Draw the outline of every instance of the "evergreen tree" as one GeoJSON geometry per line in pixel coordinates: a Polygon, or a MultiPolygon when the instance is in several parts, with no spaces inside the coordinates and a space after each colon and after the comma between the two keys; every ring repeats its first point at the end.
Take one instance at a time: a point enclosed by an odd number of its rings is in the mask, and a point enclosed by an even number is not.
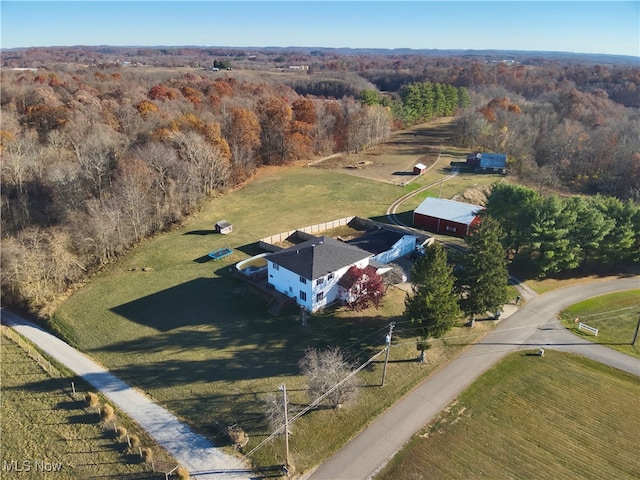
{"type": "Polygon", "coordinates": [[[458,94],[458,108],[463,109],[464,109],[468,108],[471,104],[471,99],[468,90],[464,87],[459,87],[458,94]]]}
{"type": "Polygon", "coordinates": [[[419,112],[420,110],[420,115],[423,120],[430,120],[434,115],[434,85],[429,82],[424,82],[421,84],[419,84],[421,98],[420,99],[421,102],[419,112]]]}
{"type": "Polygon", "coordinates": [[[580,261],[582,269],[586,267],[596,251],[600,248],[601,243],[605,237],[611,232],[615,225],[615,220],[611,218],[607,218],[596,206],[596,201],[580,196],[577,196],[567,199],[567,207],[575,211],[577,220],[569,233],[570,240],[580,252],[580,261]]]}
{"type": "Polygon", "coordinates": [[[640,260],[640,208],[631,201],[622,201],[613,197],[595,197],[593,200],[597,208],[605,217],[614,221],[614,227],[609,230],[602,240],[594,255],[597,261],[604,265],[637,264],[640,260]]]}
{"type": "Polygon", "coordinates": [[[543,198],[533,190],[527,187],[505,183],[498,183],[493,186],[485,206],[484,214],[498,221],[504,233],[502,244],[509,257],[515,260],[518,256],[522,248],[528,245],[531,236],[532,220],[543,198]]]}
{"type": "Polygon", "coordinates": [[[380,104],[380,100],[377,90],[372,90],[366,89],[361,92],[360,97],[360,101],[365,104],[370,106],[380,104]]]}
{"type": "Polygon", "coordinates": [[[570,208],[568,203],[556,196],[550,196],[543,199],[533,219],[532,224],[530,248],[530,261],[536,273],[541,276],[551,273],[576,268],[580,262],[580,248],[572,242],[570,232],[574,230],[577,220],[577,211],[570,208]]]}
{"type": "Polygon", "coordinates": [[[445,113],[448,116],[452,116],[455,114],[458,107],[458,89],[452,85],[446,84],[443,87],[446,104],[445,113]]]}
{"type": "Polygon", "coordinates": [[[445,95],[444,88],[442,84],[436,83],[434,86],[434,114],[438,117],[442,117],[447,115],[447,101],[445,95]]]}
{"type": "Polygon", "coordinates": [[[421,328],[421,333],[425,339],[429,337],[437,338],[442,336],[453,326],[455,321],[460,315],[460,311],[454,287],[455,278],[451,268],[447,263],[446,251],[437,243],[425,249],[425,255],[417,259],[412,269],[411,277],[412,283],[412,294],[408,294],[405,300],[405,317],[421,328]]]}
{"type": "Polygon", "coordinates": [[[473,229],[472,233],[467,239],[468,249],[465,255],[461,260],[461,268],[459,272],[457,281],[458,291],[462,294],[460,304],[463,311],[473,319],[478,315],[498,311],[507,300],[507,285],[509,277],[504,250],[501,243],[502,231],[497,221],[490,217],[484,217],[480,225],[473,229]]]}

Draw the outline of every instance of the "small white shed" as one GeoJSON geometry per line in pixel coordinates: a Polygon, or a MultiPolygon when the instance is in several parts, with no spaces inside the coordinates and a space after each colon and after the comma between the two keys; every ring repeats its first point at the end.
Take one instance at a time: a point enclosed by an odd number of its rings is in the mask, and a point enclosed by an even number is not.
{"type": "Polygon", "coordinates": [[[421,175],[426,172],[427,167],[423,164],[421,163],[417,163],[413,168],[413,174],[416,175],[421,175]]]}
{"type": "Polygon", "coordinates": [[[228,222],[225,220],[221,220],[215,224],[215,231],[221,234],[226,234],[231,233],[233,229],[233,225],[228,222]]]}

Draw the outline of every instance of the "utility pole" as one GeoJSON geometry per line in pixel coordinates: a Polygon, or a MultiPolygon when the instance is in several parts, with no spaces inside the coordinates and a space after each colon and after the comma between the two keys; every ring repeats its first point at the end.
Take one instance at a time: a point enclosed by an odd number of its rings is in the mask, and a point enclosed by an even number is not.
{"type": "Polygon", "coordinates": [[[638,321],[634,335],[631,345],[635,345],[638,335],[640,328],[640,316],[638,320],[638,321]]]}
{"type": "Polygon", "coordinates": [[[386,346],[386,350],[385,363],[384,363],[382,379],[381,386],[384,386],[386,374],[390,348],[393,330],[395,326],[395,322],[391,322],[389,325],[389,333],[385,336],[386,346]]]}
{"type": "Polygon", "coordinates": [[[289,447],[288,436],[289,432],[288,423],[288,405],[286,389],[286,384],[282,383],[279,389],[283,391],[284,401],[284,407],[285,429],[284,433],[285,437],[285,445],[286,453],[285,468],[287,472],[290,464],[289,459],[289,447]]]}

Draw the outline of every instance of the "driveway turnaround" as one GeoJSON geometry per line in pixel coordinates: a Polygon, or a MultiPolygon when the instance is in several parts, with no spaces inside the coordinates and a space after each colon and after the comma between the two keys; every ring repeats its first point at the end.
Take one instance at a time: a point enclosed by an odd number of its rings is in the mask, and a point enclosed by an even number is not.
{"type": "Polygon", "coordinates": [[[88,357],[38,326],[4,309],[1,312],[3,324],[10,326],[49,355],[77,374],[104,394],[115,405],[148,432],[150,436],[183,466],[188,469],[193,479],[222,480],[248,480],[256,477],[244,462],[215,448],[206,438],[192,432],[189,427],[178,420],[175,416],[142,393],[134,389],[111,374],[88,357]]]}
{"type": "Polygon", "coordinates": [[[559,311],[584,299],[617,291],[640,288],[640,276],[593,282],[560,289],[535,297],[504,320],[480,341],[468,347],[453,360],[435,372],[377,419],[342,449],[306,477],[310,480],[350,480],[369,479],[379,471],[407,442],[481,375],[509,353],[522,349],[550,348],[576,353],[625,371],[640,376],[640,359],[628,356],[616,351],[574,336],[557,322],[556,316],[559,311]]]}

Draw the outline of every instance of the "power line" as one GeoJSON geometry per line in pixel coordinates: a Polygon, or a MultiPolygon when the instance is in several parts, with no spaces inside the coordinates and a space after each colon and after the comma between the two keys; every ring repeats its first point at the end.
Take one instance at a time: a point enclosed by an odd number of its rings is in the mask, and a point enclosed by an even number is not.
{"type": "MultiPolygon", "coordinates": [[[[596,316],[605,315],[612,313],[613,313],[619,312],[627,310],[635,309],[640,307],[640,304],[632,306],[626,307],[625,307],[617,309],[594,313],[586,315],[581,315],[580,318],[588,318],[596,316]]],[[[612,317],[615,318],[617,317],[612,317]]]]}
{"type": "MultiPolygon", "coordinates": [[[[288,424],[290,425],[299,418],[318,405],[329,395],[345,382],[358,373],[374,360],[377,357],[386,350],[382,350],[371,357],[359,367],[333,386],[326,392],[315,400],[305,408],[288,420],[288,424]]],[[[245,458],[249,457],[280,433],[286,426],[282,425],[244,456],[245,458]]]]}
{"type": "MultiPolygon", "coordinates": [[[[628,317],[634,313],[636,312],[631,312],[628,314],[623,314],[609,317],[597,319],[593,319],[589,320],[589,324],[590,323],[604,322],[620,318],[624,318],[628,317]]],[[[579,317],[581,320],[588,317],[579,317]]]]}

